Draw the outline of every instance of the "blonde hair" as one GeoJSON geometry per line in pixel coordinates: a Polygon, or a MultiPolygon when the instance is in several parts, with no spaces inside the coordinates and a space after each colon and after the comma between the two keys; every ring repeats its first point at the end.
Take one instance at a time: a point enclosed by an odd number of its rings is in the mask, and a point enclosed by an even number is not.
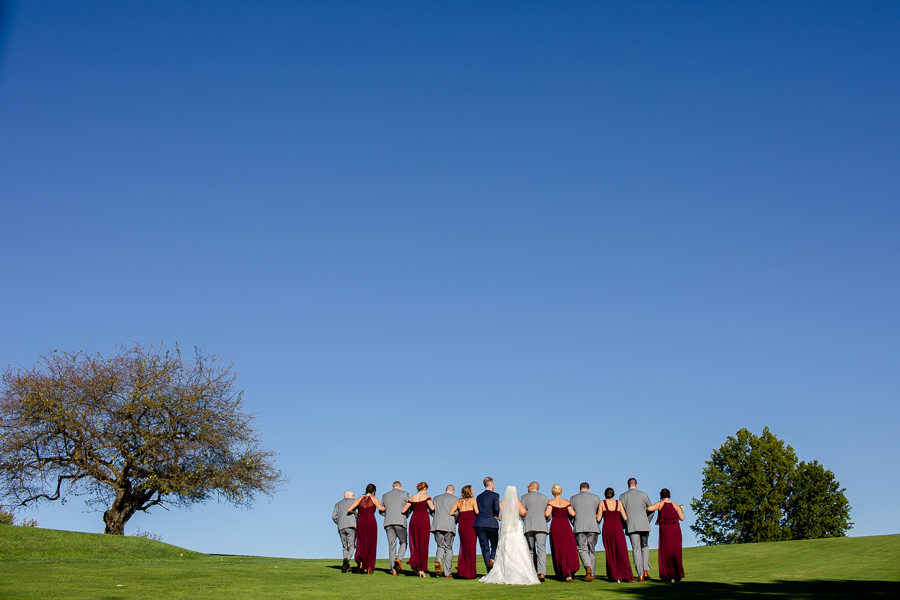
{"type": "Polygon", "coordinates": [[[428,488],[428,484],[426,482],[422,481],[423,482],[418,483],[416,487],[418,491],[421,491],[428,488]]]}
{"type": "Polygon", "coordinates": [[[562,492],[562,488],[560,484],[554,484],[551,489],[551,492],[554,497],[556,497],[560,496],[562,492]]]}
{"type": "Polygon", "coordinates": [[[472,485],[464,485],[461,490],[461,499],[470,499],[474,497],[473,489],[472,485]]]}

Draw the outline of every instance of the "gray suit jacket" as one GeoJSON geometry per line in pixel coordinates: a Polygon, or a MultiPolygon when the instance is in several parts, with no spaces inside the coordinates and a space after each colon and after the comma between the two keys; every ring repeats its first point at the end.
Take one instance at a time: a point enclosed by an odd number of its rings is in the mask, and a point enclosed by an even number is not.
{"type": "Polygon", "coordinates": [[[435,511],[432,522],[431,532],[439,531],[452,532],[456,532],[456,517],[448,513],[459,497],[449,493],[444,493],[433,498],[433,502],[435,506],[435,511]]]}
{"type": "Polygon", "coordinates": [[[545,510],[548,504],[548,497],[538,491],[531,491],[521,497],[522,506],[526,509],[527,514],[524,518],[524,532],[548,532],[547,522],[549,518],[544,516],[545,510]]]}
{"type": "Polygon", "coordinates": [[[600,503],[600,497],[590,492],[580,491],[579,493],[571,497],[570,501],[576,513],[573,529],[575,533],[588,532],[599,532],[600,530],[596,517],[600,503]]]}
{"type": "Polygon", "coordinates": [[[648,532],[651,530],[650,521],[645,509],[652,504],[647,494],[637,489],[630,489],[618,497],[625,510],[627,516],[626,527],[627,533],[638,532],[648,532]]]}
{"type": "Polygon", "coordinates": [[[407,524],[407,516],[400,511],[409,499],[409,494],[405,491],[397,489],[394,489],[384,494],[381,501],[385,509],[383,526],[396,525],[401,525],[405,527],[407,524]]]}
{"type": "Polygon", "coordinates": [[[355,500],[354,498],[344,498],[335,505],[332,518],[339,530],[349,528],[356,528],[357,520],[357,512],[356,508],[352,514],[347,514],[347,510],[349,507],[355,500]]]}

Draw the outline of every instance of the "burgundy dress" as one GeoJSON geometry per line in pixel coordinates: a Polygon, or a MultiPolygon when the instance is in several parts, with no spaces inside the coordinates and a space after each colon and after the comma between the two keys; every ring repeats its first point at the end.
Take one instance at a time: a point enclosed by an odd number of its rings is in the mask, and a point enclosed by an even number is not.
{"type": "Polygon", "coordinates": [[[624,524],[619,509],[619,501],[615,500],[615,508],[610,510],[607,499],[602,502],[604,510],[602,514],[603,521],[602,526],[602,540],[605,553],[607,577],[612,580],[634,581],[624,533],[624,524]]]}
{"type": "Polygon", "coordinates": [[[578,571],[580,566],[575,537],[569,520],[568,507],[552,507],[552,519],[550,527],[550,542],[554,572],[559,577],[567,577],[578,571]]]}
{"type": "Polygon", "coordinates": [[[430,497],[418,502],[410,502],[412,515],[409,521],[409,540],[410,558],[408,562],[410,568],[416,571],[428,571],[429,545],[431,536],[430,527],[430,521],[427,503],[430,497]]]}
{"type": "Polygon", "coordinates": [[[657,523],[660,529],[659,534],[658,565],[660,580],[681,580],[684,576],[682,561],[682,535],[677,511],[671,502],[665,502],[659,512],[657,523]]]}
{"type": "Polygon", "coordinates": [[[476,516],[474,510],[458,511],[458,530],[460,541],[458,562],[457,563],[457,573],[459,577],[466,579],[473,579],[477,577],[476,554],[476,534],[473,526],[476,516]]]}
{"type": "Polygon", "coordinates": [[[375,566],[377,542],[377,525],[375,517],[375,503],[367,496],[362,498],[358,506],[358,515],[356,533],[356,544],[355,561],[360,564],[360,568],[365,572],[372,573],[375,566]]]}

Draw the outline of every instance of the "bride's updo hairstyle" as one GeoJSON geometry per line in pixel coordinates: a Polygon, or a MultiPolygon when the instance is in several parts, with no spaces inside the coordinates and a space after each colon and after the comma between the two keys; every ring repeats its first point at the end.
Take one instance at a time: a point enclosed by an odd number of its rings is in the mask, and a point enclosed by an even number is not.
{"type": "Polygon", "coordinates": [[[473,489],[472,485],[464,485],[461,490],[461,499],[470,499],[474,497],[473,489]]]}
{"type": "Polygon", "coordinates": [[[428,488],[428,484],[423,481],[418,483],[416,487],[418,491],[421,491],[428,488]]]}
{"type": "Polygon", "coordinates": [[[551,492],[554,497],[558,497],[562,494],[562,489],[560,484],[554,484],[551,489],[551,492]]]}

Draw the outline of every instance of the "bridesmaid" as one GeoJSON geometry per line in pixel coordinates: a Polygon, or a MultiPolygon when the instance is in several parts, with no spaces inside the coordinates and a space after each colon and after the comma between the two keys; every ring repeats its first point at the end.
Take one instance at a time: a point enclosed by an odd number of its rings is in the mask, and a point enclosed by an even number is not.
{"type": "Polygon", "coordinates": [[[617,499],[610,505],[610,501],[614,496],[614,489],[608,486],[604,493],[605,498],[600,504],[597,515],[597,521],[602,520],[602,541],[605,552],[607,577],[619,583],[623,580],[628,581],[633,581],[633,575],[628,555],[624,531],[624,526],[627,519],[627,515],[622,504],[617,499]]]}
{"type": "Polygon", "coordinates": [[[357,566],[357,572],[361,573],[372,574],[374,570],[377,544],[377,524],[375,518],[375,510],[383,511],[385,509],[375,495],[376,487],[373,483],[369,483],[366,487],[365,495],[355,500],[348,508],[348,515],[358,508],[358,515],[356,533],[356,550],[354,558],[357,566]]]}
{"type": "Polygon", "coordinates": [[[478,511],[477,503],[475,500],[472,485],[464,485],[461,491],[461,498],[455,502],[450,511],[451,515],[458,512],[457,518],[460,543],[457,565],[457,575],[464,579],[473,579],[477,578],[476,553],[476,536],[473,525],[478,511]]]}
{"type": "Polygon", "coordinates": [[[551,489],[553,497],[545,510],[545,517],[552,517],[550,528],[550,541],[553,565],[555,574],[559,577],[564,577],[566,582],[571,582],[573,574],[580,569],[576,540],[568,517],[574,517],[576,513],[570,502],[560,497],[562,492],[560,484],[554,484],[551,489]]]}
{"type": "Polygon", "coordinates": [[[428,494],[428,485],[424,481],[417,484],[417,493],[411,496],[400,512],[406,513],[411,507],[412,513],[409,523],[409,540],[410,558],[408,563],[412,569],[416,571],[419,577],[425,577],[428,566],[429,548],[431,534],[429,512],[433,513],[435,509],[434,503],[428,494]]]}
{"type": "Polygon", "coordinates": [[[674,583],[681,580],[684,576],[682,560],[682,536],[679,521],[685,519],[682,507],[670,500],[670,491],[664,487],[660,492],[660,501],[648,507],[646,512],[658,511],[657,523],[660,527],[658,557],[659,578],[674,583]]]}

